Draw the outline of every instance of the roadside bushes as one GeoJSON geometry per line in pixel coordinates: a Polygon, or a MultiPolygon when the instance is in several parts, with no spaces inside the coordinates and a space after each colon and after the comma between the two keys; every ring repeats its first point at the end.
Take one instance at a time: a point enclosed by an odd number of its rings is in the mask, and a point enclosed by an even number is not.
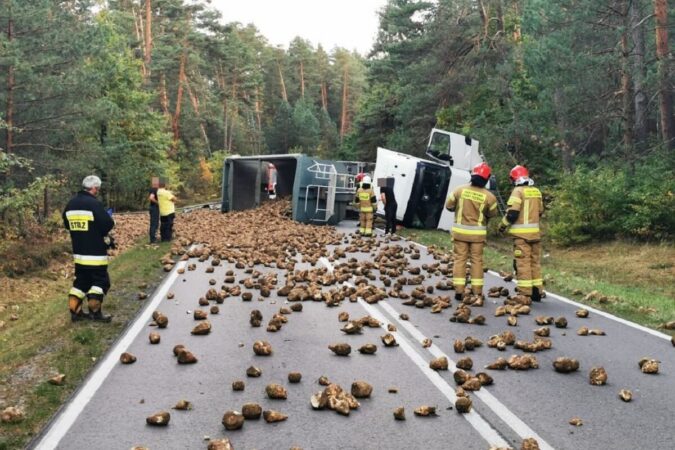
{"type": "Polygon", "coordinates": [[[552,239],[562,245],[571,245],[596,240],[608,240],[620,237],[627,237],[648,240],[663,240],[675,237],[675,181],[672,176],[673,171],[671,158],[663,158],[653,157],[636,167],[631,173],[628,168],[603,168],[594,170],[580,169],[573,174],[563,179],[553,193],[553,201],[548,215],[549,223],[549,234],[552,239]]]}

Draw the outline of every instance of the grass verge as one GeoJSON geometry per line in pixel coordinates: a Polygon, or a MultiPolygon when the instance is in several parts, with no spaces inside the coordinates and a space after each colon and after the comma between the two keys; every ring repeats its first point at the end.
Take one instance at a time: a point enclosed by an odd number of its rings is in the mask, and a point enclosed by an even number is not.
{"type": "MultiPolygon", "coordinates": [[[[559,248],[545,242],[542,263],[546,290],[565,296],[640,324],[657,329],[661,324],[675,319],[675,246],[666,244],[644,244],[616,241],[568,248],[559,248]],[[587,295],[596,290],[596,295],[587,295]]],[[[512,271],[511,240],[507,238],[491,237],[486,248],[484,257],[487,268],[498,271],[512,271]]],[[[453,248],[449,233],[437,230],[417,230],[403,229],[400,234],[428,246],[433,245],[448,252],[453,248]]],[[[672,331],[660,330],[673,335],[672,331]]]]}
{"type": "MultiPolygon", "coordinates": [[[[6,309],[0,313],[0,319],[7,319],[12,314],[18,315],[18,320],[8,321],[0,333],[0,408],[18,405],[26,412],[25,420],[16,424],[0,424],[0,450],[23,448],[82,381],[98,359],[109,347],[143,304],[136,299],[140,285],[157,285],[163,277],[159,258],[169,250],[169,243],[153,247],[140,245],[113,259],[109,269],[113,286],[104,303],[105,311],[115,316],[111,324],[80,323],[72,324],[67,309],[66,294],[73,280],[63,275],[72,274],[72,265],[64,266],[59,277],[45,274],[22,281],[22,287],[0,291],[0,302],[6,309]],[[46,380],[59,373],[67,375],[62,386],[51,385],[46,380]]],[[[141,290],[150,291],[150,287],[141,290]]]]}

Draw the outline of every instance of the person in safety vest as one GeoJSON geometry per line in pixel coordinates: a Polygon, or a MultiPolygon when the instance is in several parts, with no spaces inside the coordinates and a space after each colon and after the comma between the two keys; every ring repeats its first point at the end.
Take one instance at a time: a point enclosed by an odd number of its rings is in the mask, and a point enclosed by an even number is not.
{"type": "Polygon", "coordinates": [[[369,176],[366,175],[362,178],[360,186],[357,190],[354,203],[359,209],[360,226],[359,231],[362,236],[372,236],[373,218],[373,212],[377,202],[377,198],[373,189],[371,180],[369,176]]]}
{"type": "Polygon", "coordinates": [[[83,189],[79,192],[68,202],[62,215],[65,228],[70,231],[75,267],[75,276],[72,287],[69,292],[68,302],[72,322],[88,319],[101,322],[111,322],[112,316],[103,314],[101,308],[103,300],[110,287],[110,280],[107,269],[108,265],[107,249],[115,247],[114,240],[108,234],[114,226],[114,221],[101,202],[95,199],[100,190],[101,182],[99,177],[92,175],[85,177],[82,183],[83,189]],[[89,313],[85,314],[82,309],[82,303],[86,296],[89,313]]]}
{"type": "Polygon", "coordinates": [[[466,282],[466,268],[467,260],[470,259],[471,265],[470,273],[472,294],[481,295],[484,282],[483,276],[483,250],[486,242],[488,217],[497,216],[497,201],[495,196],[485,188],[491,173],[490,167],[485,163],[480,163],[473,168],[469,185],[460,186],[451,193],[446,204],[446,208],[455,213],[454,222],[452,228],[453,250],[453,284],[456,292],[455,299],[462,301],[466,282]]]}
{"type": "Polygon", "coordinates": [[[507,202],[507,211],[499,226],[500,234],[508,231],[514,240],[514,267],[516,271],[518,291],[523,295],[529,296],[534,301],[541,301],[541,296],[543,292],[543,281],[541,271],[541,234],[539,222],[544,210],[542,195],[539,189],[534,187],[534,183],[525,167],[517,165],[510,172],[510,180],[516,186],[507,202]]]}

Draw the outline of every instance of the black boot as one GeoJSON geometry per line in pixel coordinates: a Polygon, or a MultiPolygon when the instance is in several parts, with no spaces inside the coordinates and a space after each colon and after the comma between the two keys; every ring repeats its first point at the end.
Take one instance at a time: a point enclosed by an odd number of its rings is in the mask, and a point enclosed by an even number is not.
{"type": "Polygon", "coordinates": [[[461,293],[456,293],[454,298],[455,298],[456,301],[462,301],[463,299],[463,294],[461,293]]]}
{"type": "Polygon", "coordinates": [[[100,309],[98,311],[92,312],[89,313],[89,318],[93,321],[107,323],[111,322],[112,318],[112,315],[104,315],[100,309]]]}
{"type": "Polygon", "coordinates": [[[540,291],[538,287],[533,287],[532,289],[532,293],[531,297],[532,301],[539,302],[541,302],[541,295],[540,291]]]}
{"type": "Polygon", "coordinates": [[[112,318],[112,315],[104,315],[101,310],[102,301],[98,299],[93,298],[89,298],[88,300],[89,314],[89,318],[93,321],[107,323],[111,322],[112,318]]]}
{"type": "Polygon", "coordinates": [[[89,316],[83,312],[82,307],[82,299],[81,299],[74,295],[70,294],[68,299],[69,303],[69,309],[71,316],[71,321],[74,322],[88,320],[89,316]]]}
{"type": "Polygon", "coordinates": [[[82,310],[80,310],[76,312],[70,312],[71,316],[71,322],[76,322],[89,320],[90,319],[89,315],[85,314],[82,310]]]}

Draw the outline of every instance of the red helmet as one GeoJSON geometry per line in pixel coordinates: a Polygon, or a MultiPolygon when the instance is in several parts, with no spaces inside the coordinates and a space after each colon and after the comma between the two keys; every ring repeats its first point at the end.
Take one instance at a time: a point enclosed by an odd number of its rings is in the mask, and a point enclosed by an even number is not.
{"type": "Polygon", "coordinates": [[[491,168],[487,165],[489,164],[483,162],[475,166],[472,171],[472,175],[477,175],[486,180],[488,180],[490,176],[491,172],[491,168]]]}
{"type": "Polygon", "coordinates": [[[515,182],[519,179],[525,177],[529,177],[528,169],[521,165],[517,165],[511,169],[510,174],[510,178],[512,182],[515,182]]]}
{"type": "Polygon", "coordinates": [[[357,183],[362,181],[366,174],[362,172],[360,172],[355,176],[355,180],[357,183]]]}

